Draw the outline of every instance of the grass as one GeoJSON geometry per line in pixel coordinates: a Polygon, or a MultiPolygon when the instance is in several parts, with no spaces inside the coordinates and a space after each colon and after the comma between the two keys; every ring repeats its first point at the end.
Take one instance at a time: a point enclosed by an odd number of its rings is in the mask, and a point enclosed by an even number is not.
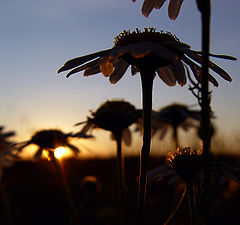
{"type": "MultiPolygon", "coordinates": [[[[12,167],[5,169],[2,179],[6,191],[8,195],[12,218],[12,225],[53,224],[62,225],[72,224],[71,213],[63,190],[56,177],[55,171],[50,162],[46,160],[33,161],[19,160],[12,167]]],[[[70,158],[64,160],[64,167],[68,183],[71,189],[74,202],[78,210],[79,220],[81,225],[104,224],[118,224],[119,210],[117,202],[117,198],[116,187],[117,183],[115,167],[116,165],[116,159],[111,158],[107,159],[78,159],[70,158]],[[97,184],[91,183],[83,183],[85,176],[94,176],[98,179],[97,184]]],[[[161,181],[147,188],[146,224],[150,225],[157,224],[163,224],[171,213],[181,196],[182,190],[174,186],[169,186],[167,182],[161,181]]],[[[236,224],[239,218],[239,209],[240,193],[239,184],[229,180],[213,200],[212,215],[217,225],[228,224],[236,224]]],[[[137,193],[138,188],[137,179],[139,171],[139,157],[127,157],[125,160],[127,193],[126,200],[127,224],[135,224],[137,193]]],[[[184,200],[178,211],[169,224],[189,224],[188,214],[187,199],[184,200]]],[[[156,168],[165,161],[165,157],[151,157],[148,165],[149,169],[156,168]]],[[[219,155],[219,157],[236,166],[240,166],[240,157],[228,155],[219,155]]],[[[0,202],[0,220],[3,225],[7,224],[5,216],[2,212],[3,202],[0,202]]]]}

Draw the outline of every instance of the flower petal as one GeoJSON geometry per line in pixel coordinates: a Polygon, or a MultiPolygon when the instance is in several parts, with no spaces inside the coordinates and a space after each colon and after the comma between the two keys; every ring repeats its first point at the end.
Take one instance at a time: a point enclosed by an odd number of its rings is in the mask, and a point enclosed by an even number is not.
{"type": "Polygon", "coordinates": [[[101,57],[99,61],[100,69],[104,76],[106,77],[110,75],[113,71],[113,65],[111,61],[112,59],[112,55],[108,55],[105,57],[101,57]]]}
{"type": "MultiPolygon", "coordinates": [[[[182,59],[190,68],[194,75],[195,78],[199,83],[201,79],[200,80],[201,76],[201,68],[195,63],[188,58],[184,56],[182,59]]],[[[208,74],[209,76],[209,80],[214,86],[218,87],[218,83],[216,79],[210,74],[208,74]]]]}
{"type": "Polygon", "coordinates": [[[100,69],[100,68],[99,64],[97,64],[93,66],[89,68],[88,68],[84,71],[83,75],[86,76],[94,75],[101,72],[100,69]]]}
{"type": "Polygon", "coordinates": [[[111,49],[107,49],[109,50],[105,50],[94,53],[80,57],[75,58],[68,61],[58,70],[58,73],[74,68],[74,67],[79,66],[85,63],[98,57],[101,57],[107,54],[113,50],[111,49]]]}
{"type": "Polygon", "coordinates": [[[78,148],[69,143],[66,143],[66,147],[70,148],[73,152],[76,156],[80,151],[78,148]]]}
{"type": "MultiPolygon", "coordinates": [[[[232,60],[236,61],[237,59],[237,58],[232,56],[226,55],[222,55],[209,53],[209,57],[210,56],[214,57],[228,60],[232,60]]],[[[192,52],[196,54],[202,55],[202,52],[201,51],[189,50],[192,52]]]]}
{"type": "Polygon", "coordinates": [[[183,0],[170,0],[170,2],[168,8],[168,13],[169,17],[171,20],[175,20],[177,17],[179,13],[183,0]]]}
{"type": "Polygon", "coordinates": [[[163,4],[166,0],[145,0],[142,7],[142,14],[146,17],[148,17],[151,12],[153,8],[157,8],[159,9],[163,4]]]}
{"type": "Polygon", "coordinates": [[[176,84],[176,79],[173,73],[173,72],[170,67],[166,66],[168,67],[161,67],[157,69],[158,76],[162,79],[162,81],[166,83],[169,86],[175,86],[176,84]]]}
{"type": "MultiPolygon", "coordinates": [[[[230,82],[232,81],[231,77],[228,75],[226,71],[225,71],[214,63],[210,61],[209,60],[209,65],[210,69],[211,69],[218,74],[224,79],[230,82]]],[[[184,53],[192,59],[201,64],[202,64],[202,56],[198,55],[193,52],[188,50],[184,53]]]]}
{"type": "Polygon", "coordinates": [[[124,143],[128,146],[130,146],[132,142],[132,138],[130,129],[129,128],[125,128],[127,129],[124,129],[122,138],[123,138],[124,143]]]}
{"type": "Polygon", "coordinates": [[[116,66],[115,64],[115,68],[113,72],[110,76],[110,82],[113,84],[117,83],[122,77],[125,73],[129,66],[129,65],[126,61],[122,60],[121,61],[120,60],[116,66]]]}
{"type": "Polygon", "coordinates": [[[87,63],[72,70],[68,73],[67,74],[66,76],[67,78],[73,74],[84,70],[88,68],[96,65],[97,64],[98,66],[99,60],[100,59],[96,59],[87,63]]]}
{"type": "Polygon", "coordinates": [[[42,152],[43,152],[43,148],[39,148],[36,152],[34,156],[34,159],[38,159],[41,158],[42,152]]]}
{"type": "Polygon", "coordinates": [[[180,60],[174,60],[170,65],[172,68],[173,73],[180,86],[184,86],[185,85],[187,80],[186,77],[185,70],[183,64],[180,60]]]}

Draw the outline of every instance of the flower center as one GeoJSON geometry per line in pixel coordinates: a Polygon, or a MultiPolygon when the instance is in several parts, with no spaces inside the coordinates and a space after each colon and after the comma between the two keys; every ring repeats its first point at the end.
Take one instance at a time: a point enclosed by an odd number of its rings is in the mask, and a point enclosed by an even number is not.
{"type": "Polygon", "coordinates": [[[125,30],[115,37],[114,45],[117,46],[122,46],[130,44],[133,44],[141,42],[148,41],[159,43],[170,41],[177,41],[178,43],[179,39],[177,37],[169,32],[164,32],[163,30],[157,31],[156,32],[156,28],[151,28],[145,28],[144,31],[140,31],[137,27],[135,31],[131,32],[129,30],[127,31],[125,30]]]}

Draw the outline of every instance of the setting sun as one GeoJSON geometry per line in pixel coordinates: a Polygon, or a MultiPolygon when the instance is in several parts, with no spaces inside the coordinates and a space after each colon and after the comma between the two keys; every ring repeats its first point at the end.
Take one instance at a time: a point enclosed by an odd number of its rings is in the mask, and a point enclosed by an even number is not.
{"type": "Polygon", "coordinates": [[[63,156],[68,154],[69,152],[66,148],[62,147],[59,147],[55,149],[54,153],[55,157],[59,159],[60,158],[64,157],[63,156]]]}

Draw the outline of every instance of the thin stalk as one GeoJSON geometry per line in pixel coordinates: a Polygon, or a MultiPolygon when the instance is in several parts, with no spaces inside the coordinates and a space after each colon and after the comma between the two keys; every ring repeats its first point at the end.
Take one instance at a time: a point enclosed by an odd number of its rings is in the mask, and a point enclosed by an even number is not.
{"type": "Polygon", "coordinates": [[[208,76],[209,72],[209,62],[210,30],[210,0],[202,0],[201,6],[202,32],[202,54],[203,60],[202,64],[202,68],[201,93],[202,105],[201,110],[202,118],[202,122],[201,124],[203,133],[202,142],[203,153],[206,158],[208,157],[210,150],[210,136],[209,132],[210,122],[210,115],[211,109],[210,110],[209,88],[208,76]]]}
{"type": "Polygon", "coordinates": [[[174,129],[173,132],[173,136],[175,144],[175,145],[176,150],[179,146],[178,134],[177,130],[177,126],[174,126],[173,129],[174,129]]]}
{"type": "Polygon", "coordinates": [[[79,222],[77,212],[74,205],[72,198],[71,192],[69,187],[67,183],[65,175],[64,170],[61,165],[55,157],[53,151],[49,151],[49,155],[54,167],[57,174],[57,176],[60,182],[63,186],[67,199],[69,206],[71,210],[75,225],[79,225],[79,222]]]}
{"type": "Polygon", "coordinates": [[[186,185],[187,192],[188,198],[189,209],[190,219],[190,224],[192,225],[196,225],[197,223],[196,224],[195,208],[195,201],[193,189],[193,184],[191,182],[187,182],[186,185]]]}
{"type": "Polygon", "coordinates": [[[124,159],[122,151],[122,143],[121,145],[122,139],[122,132],[114,132],[114,136],[117,144],[117,168],[118,186],[119,190],[118,192],[120,204],[121,220],[121,224],[124,224],[125,218],[125,197],[126,199],[125,192],[125,174],[124,159]]]}
{"type": "Polygon", "coordinates": [[[152,103],[152,93],[153,85],[154,71],[144,70],[140,70],[142,86],[142,93],[143,115],[143,143],[140,155],[140,162],[139,183],[138,195],[137,212],[137,222],[139,225],[143,221],[144,215],[145,200],[146,190],[147,167],[147,165],[150,153],[151,139],[151,125],[152,103]]]}

